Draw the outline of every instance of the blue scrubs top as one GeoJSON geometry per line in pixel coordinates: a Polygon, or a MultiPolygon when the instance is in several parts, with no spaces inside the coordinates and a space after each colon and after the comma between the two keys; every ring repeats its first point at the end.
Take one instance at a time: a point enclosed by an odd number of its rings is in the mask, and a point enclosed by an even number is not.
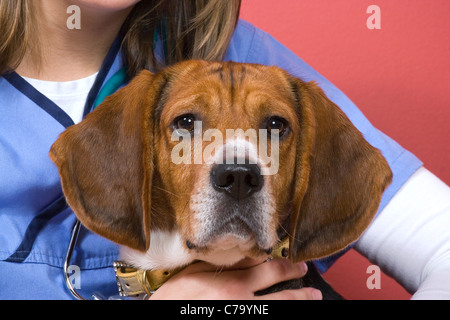
{"type": "MultiPolygon", "coordinates": [[[[57,168],[48,157],[49,149],[60,133],[73,123],[70,117],[55,104],[35,89],[15,72],[0,76],[0,299],[64,299],[73,298],[66,287],[63,272],[63,266],[72,228],[75,222],[75,216],[63,199],[57,168]]],[[[226,60],[277,66],[306,81],[314,80],[320,85],[330,99],[338,105],[371,144],[382,151],[394,174],[393,182],[385,192],[379,210],[383,208],[404,183],[422,164],[417,158],[394,141],[376,129],[343,93],[289,50],[268,34],[241,20],[238,24],[226,55],[226,60]]],[[[118,249],[115,244],[82,228],[71,263],[81,268],[75,283],[80,286],[79,292],[87,298],[96,291],[106,297],[118,295],[112,265],[118,256],[118,249]]],[[[101,88],[123,66],[117,40],[107,56],[86,102],[85,113],[89,112],[101,88]]],[[[336,260],[336,256],[316,262],[320,270],[324,271],[336,260]]]]}

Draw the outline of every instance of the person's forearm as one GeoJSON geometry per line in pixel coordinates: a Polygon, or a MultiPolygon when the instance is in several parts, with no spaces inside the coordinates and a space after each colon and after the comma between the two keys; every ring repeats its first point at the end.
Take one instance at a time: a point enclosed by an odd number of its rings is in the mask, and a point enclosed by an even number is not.
{"type": "Polygon", "coordinates": [[[393,277],[409,291],[414,294],[412,299],[450,299],[450,188],[423,167],[411,177],[388,204],[358,241],[355,248],[372,262],[378,265],[387,274],[393,277]]]}

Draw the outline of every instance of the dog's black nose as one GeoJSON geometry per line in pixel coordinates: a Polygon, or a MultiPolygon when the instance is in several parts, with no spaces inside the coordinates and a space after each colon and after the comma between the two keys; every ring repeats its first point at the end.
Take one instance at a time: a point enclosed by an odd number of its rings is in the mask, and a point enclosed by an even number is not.
{"type": "Polygon", "coordinates": [[[210,174],[212,186],[218,191],[223,192],[237,200],[243,199],[255,192],[261,190],[264,180],[258,165],[254,164],[218,164],[213,167],[210,174]]]}

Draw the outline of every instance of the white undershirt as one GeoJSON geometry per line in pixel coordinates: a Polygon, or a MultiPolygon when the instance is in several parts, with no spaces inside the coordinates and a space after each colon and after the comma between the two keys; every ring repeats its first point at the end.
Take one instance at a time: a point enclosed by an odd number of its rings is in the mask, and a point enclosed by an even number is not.
{"type": "Polygon", "coordinates": [[[46,81],[23,77],[28,82],[35,88],[51,100],[68,114],[76,124],[82,120],[84,109],[88,94],[96,79],[97,73],[96,73],[88,77],[76,80],[62,82],[46,81]]]}
{"type": "MultiPolygon", "coordinates": [[[[391,200],[358,241],[355,248],[389,275],[393,277],[409,291],[414,294],[412,299],[450,299],[450,188],[426,169],[422,168],[414,173],[391,200]]],[[[95,80],[97,73],[86,78],[78,80],[65,82],[51,82],[25,78],[31,84],[60,107],[77,123],[81,121],[87,96],[95,80]]]]}
{"type": "Polygon", "coordinates": [[[356,250],[382,269],[386,274],[390,275],[411,293],[414,293],[412,299],[450,299],[450,188],[425,168],[420,168],[416,173],[412,175],[373,222],[356,244],[356,250]]]}

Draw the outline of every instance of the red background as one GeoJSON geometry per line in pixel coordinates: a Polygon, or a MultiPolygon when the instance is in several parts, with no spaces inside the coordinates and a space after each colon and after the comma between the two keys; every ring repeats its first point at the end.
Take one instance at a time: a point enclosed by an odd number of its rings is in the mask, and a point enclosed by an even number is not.
{"type": "MultiPolygon", "coordinates": [[[[274,36],[343,91],[364,113],[375,126],[418,156],[428,169],[448,184],[450,184],[450,94],[450,1],[446,0],[313,0],[242,0],[241,17],[274,36]],[[365,12],[370,5],[378,5],[381,10],[381,30],[369,30],[365,24],[370,15],[365,12]]],[[[348,299],[407,299],[411,297],[400,286],[383,274],[381,280],[381,289],[368,290],[365,282],[370,275],[365,273],[370,262],[351,249],[324,276],[348,299]]]]}

